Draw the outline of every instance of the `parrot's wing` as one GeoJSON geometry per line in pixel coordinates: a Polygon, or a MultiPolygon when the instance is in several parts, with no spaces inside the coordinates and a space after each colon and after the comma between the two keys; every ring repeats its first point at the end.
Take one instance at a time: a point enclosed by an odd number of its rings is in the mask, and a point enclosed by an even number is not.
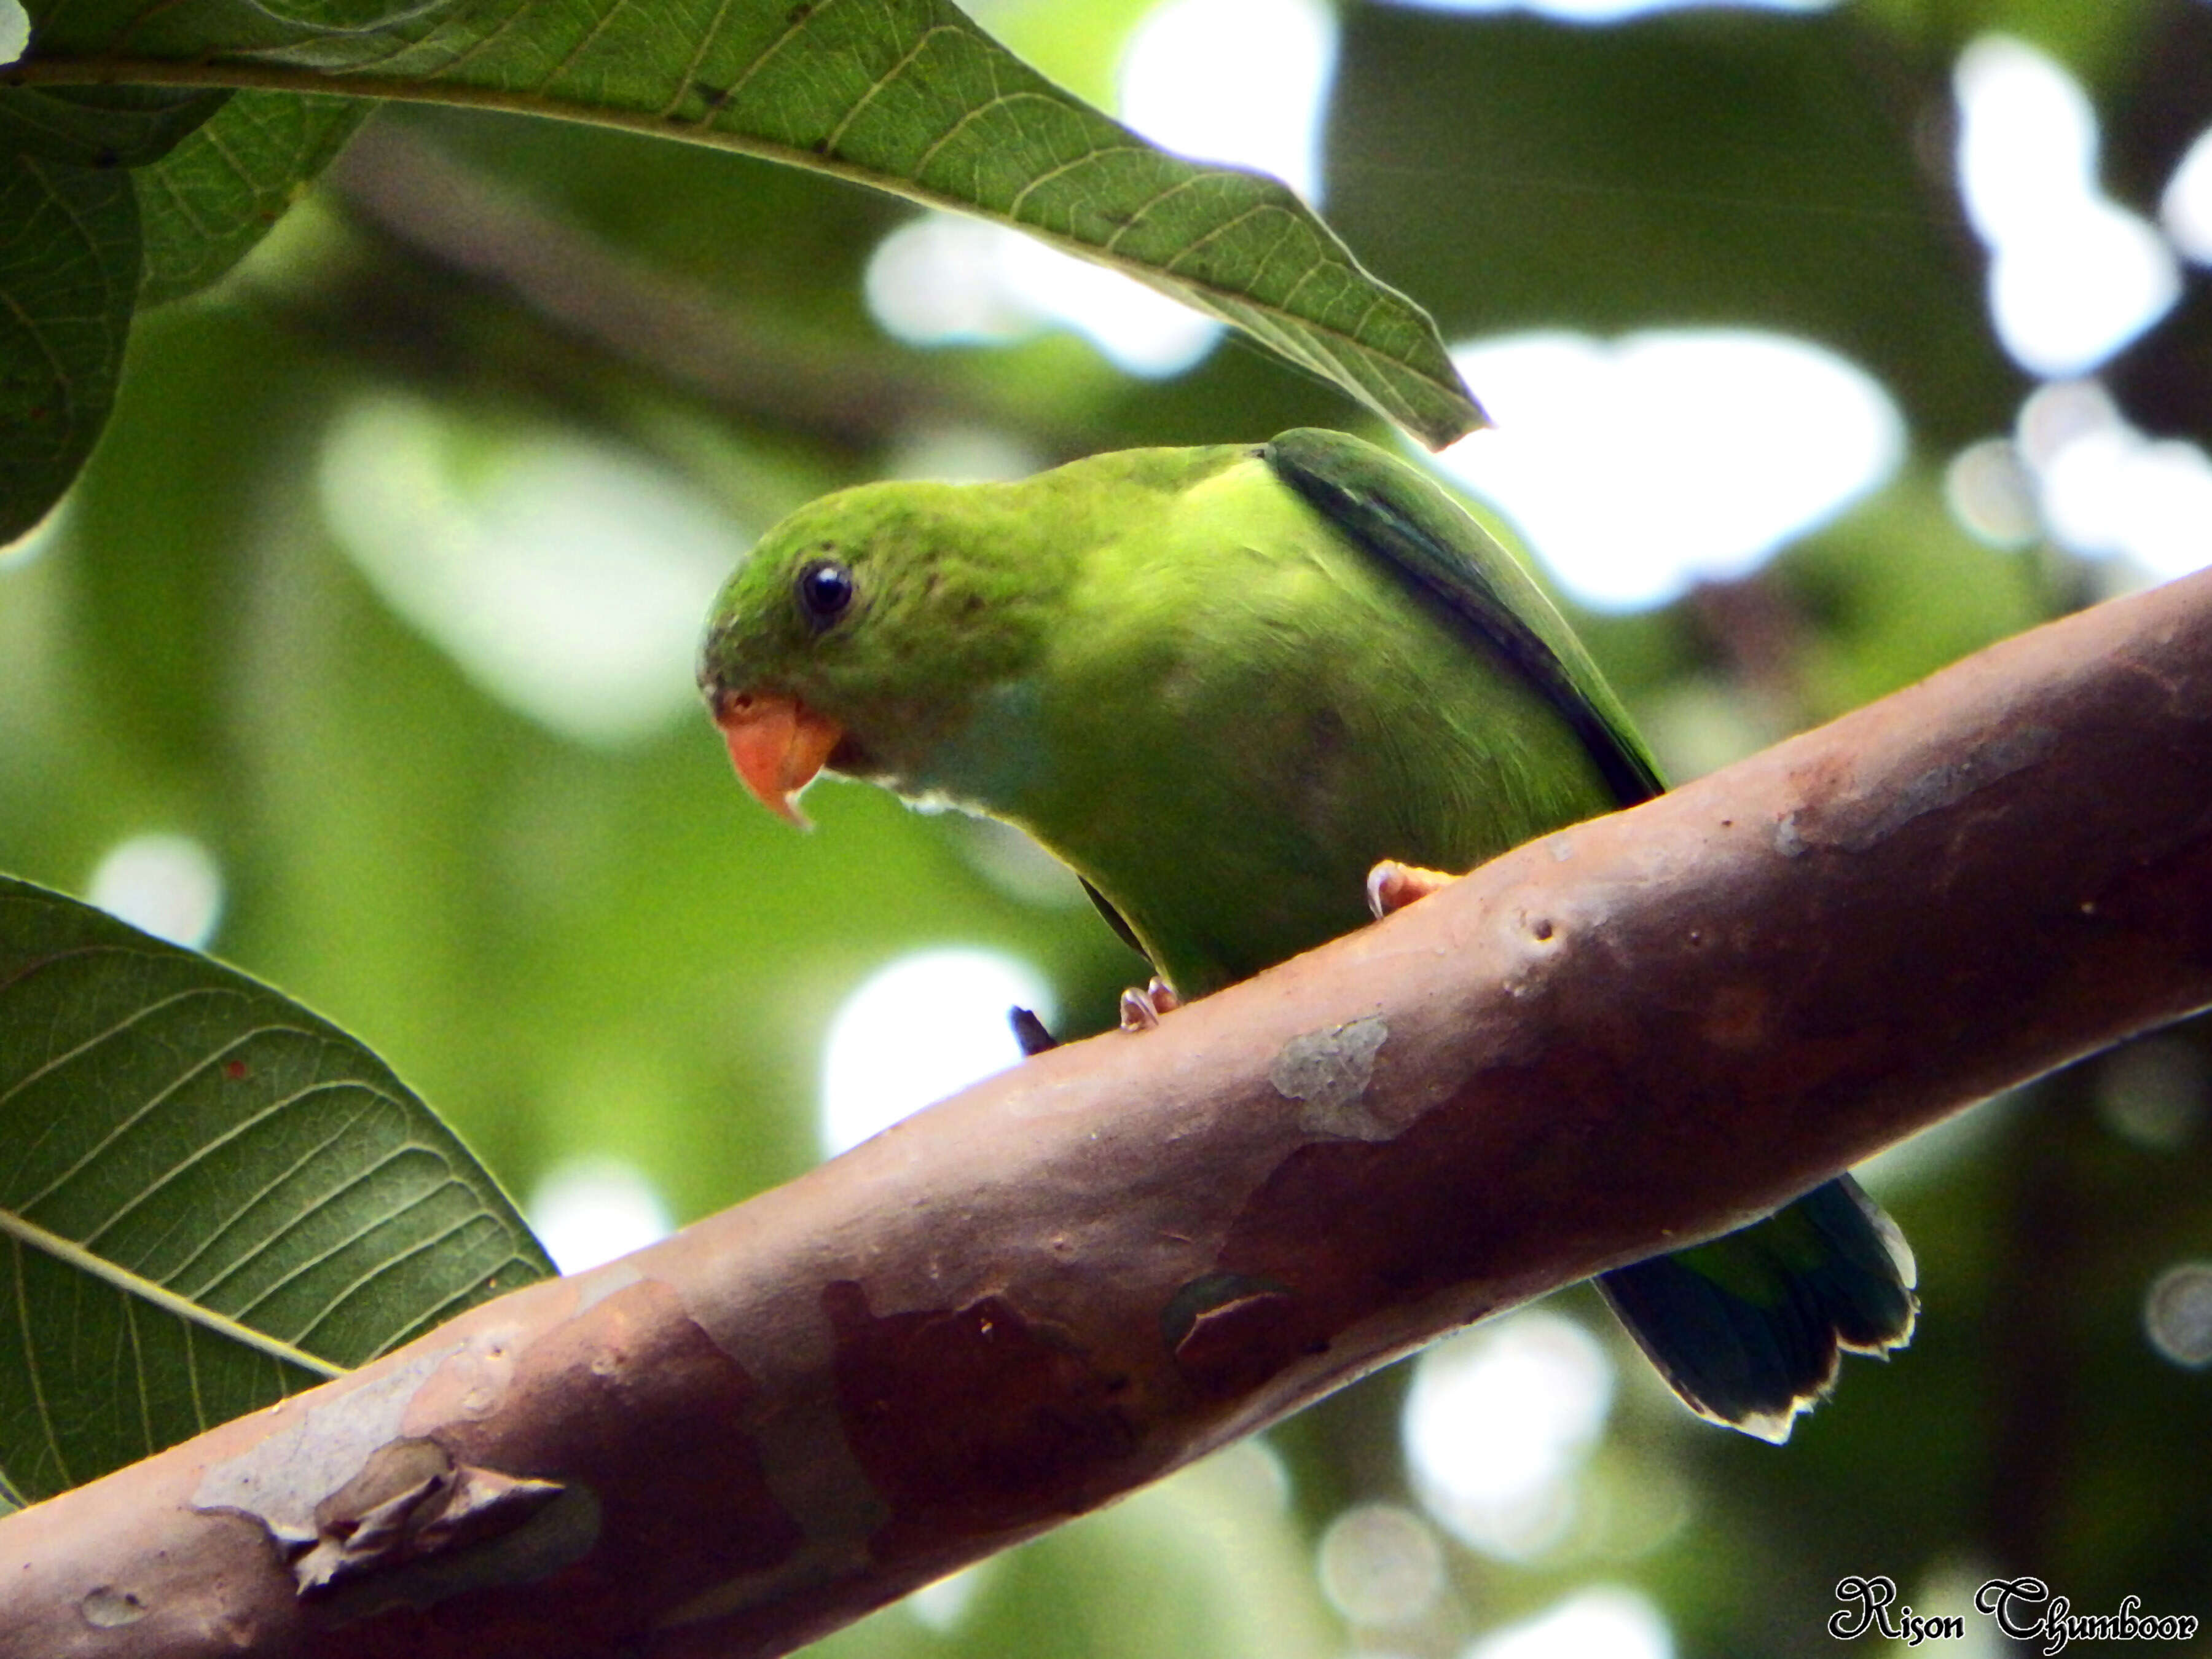
{"type": "Polygon", "coordinates": [[[1502,544],[1436,483],[1406,463],[1364,441],[1333,431],[1305,428],[1283,433],[1262,451],[1277,476],[1333,522],[1350,541],[1380,559],[1437,603],[1532,683],[1576,731],[1621,806],[1633,805],[1664,792],[1656,763],[1636,733],[1624,708],[1550,601],[1502,544]]]}
{"type": "Polygon", "coordinates": [[[1120,939],[1134,952],[1150,961],[1149,954],[1127,921],[1109,900],[1085,878],[1079,877],[1082,889],[1096,908],[1120,939]]]}

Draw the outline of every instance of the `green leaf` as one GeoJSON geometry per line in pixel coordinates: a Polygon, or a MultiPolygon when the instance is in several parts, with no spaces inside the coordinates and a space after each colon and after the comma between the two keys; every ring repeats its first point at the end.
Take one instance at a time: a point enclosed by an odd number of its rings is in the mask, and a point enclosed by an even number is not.
{"type": "Polygon", "coordinates": [[[75,167],[0,150],[0,544],[25,533],[52,508],[90,453],[113,400],[139,280],[140,250],[137,201],[127,173],[75,167]]]}
{"type": "Polygon", "coordinates": [[[0,89],[0,544],[26,532],[53,507],[91,451],[111,407],[135,307],[182,296],[219,277],[267,232],[305,182],[320,171],[374,105],[356,99],[137,84],[0,89]]]}
{"type": "Polygon", "coordinates": [[[145,242],[140,303],[155,305],[196,292],[221,276],[256,245],[376,106],[366,100],[249,91],[240,93],[161,161],[134,173],[145,242]]]}
{"type": "Polygon", "coordinates": [[[451,1133],[361,1044],[272,990],[198,954],[157,941],[89,907],[19,881],[0,877],[0,1142],[9,1152],[0,1163],[0,1482],[33,1500],[86,1480],[389,1351],[471,1305],[553,1271],[516,1212],[451,1133]]]}
{"type": "Polygon", "coordinates": [[[353,94],[478,106],[627,128],[759,155],[998,220],[1130,275],[1243,329],[1292,362],[1331,380],[1437,447],[1482,422],[1425,312],[1373,277],[1287,187],[1263,175],[1170,156],[1034,72],[945,0],[688,0],[645,6],[618,0],[447,0],[443,3],[304,0],[285,6],[235,0],[86,0],[36,9],[32,52],[9,77],[20,85],[100,80],[353,94]]]}
{"type": "Polygon", "coordinates": [[[81,167],[103,168],[151,162],[167,154],[223,104],[229,94],[224,91],[129,86],[12,88],[0,93],[0,149],[11,149],[44,160],[81,167]]]}

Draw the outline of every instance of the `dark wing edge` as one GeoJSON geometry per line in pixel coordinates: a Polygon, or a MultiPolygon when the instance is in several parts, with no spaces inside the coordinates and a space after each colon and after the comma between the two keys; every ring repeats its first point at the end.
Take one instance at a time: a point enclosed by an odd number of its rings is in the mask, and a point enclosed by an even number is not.
{"type": "Polygon", "coordinates": [[[1133,951],[1150,963],[1151,956],[1129,924],[1115,906],[1085,878],[1078,876],[1082,888],[1096,908],[1118,937],[1133,951]]]}
{"type": "Polygon", "coordinates": [[[1360,545],[1380,558],[1473,630],[1556,707],[1578,736],[1621,806],[1633,805],[1665,792],[1656,762],[1636,733],[1620,702],[1550,601],[1502,544],[1441,487],[1410,465],[1364,440],[1322,428],[1300,428],[1279,434],[1261,451],[1277,476],[1360,545]]]}

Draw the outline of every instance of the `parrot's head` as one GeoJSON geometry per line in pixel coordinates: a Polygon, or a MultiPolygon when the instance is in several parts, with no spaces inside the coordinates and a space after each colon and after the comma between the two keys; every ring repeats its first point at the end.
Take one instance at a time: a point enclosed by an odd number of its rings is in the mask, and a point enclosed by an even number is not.
{"type": "Polygon", "coordinates": [[[699,683],[741,780],[758,800],[801,826],[795,797],[824,769],[914,793],[935,745],[966,723],[980,695],[1021,671],[1042,633],[1044,573],[1024,544],[1031,541],[994,486],[896,483],[865,485],[815,501],[768,532],[726,581],[714,605],[700,658],[699,683]]]}

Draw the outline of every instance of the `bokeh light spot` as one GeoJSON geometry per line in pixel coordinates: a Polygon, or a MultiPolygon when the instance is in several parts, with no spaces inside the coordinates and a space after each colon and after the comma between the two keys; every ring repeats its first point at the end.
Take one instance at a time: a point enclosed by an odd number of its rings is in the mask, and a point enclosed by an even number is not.
{"type": "Polygon", "coordinates": [[[2018,424],[2018,445],[2036,477],[2042,518],[2054,538],[2086,556],[2124,556],[2158,580],[2171,579],[2212,564],[2212,458],[2193,442],[2150,438],[2126,421],[2103,388],[2093,381],[2072,381],[2042,386],[2023,404],[2018,424]]]}
{"type": "Polygon", "coordinates": [[[872,253],[864,276],[864,295],[878,324],[896,337],[917,344],[983,343],[1016,340],[1033,331],[1042,321],[1036,310],[1014,290],[1003,269],[1008,239],[1018,234],[981,222],[946,213],[933,213],[908,222],[890,232],[872,253]]]}
{"type": "Polygon", "coordinates": [[[2168,235],[2185,257],[2197,264],[2212,264],[2212,128],[2199,135],[2182,157],[2160,198],[2160,219],[2168,235]]]}
{"type": "Polygon", "coordinates": [[[88,884],[88,899],[93,905],[154,936],[190,949],[204,949],[212,938],[222,914],[224,888],[221,871],[211,854],[199,842],[179,834],[155,833],[135,836],[115,845],[98,861],[88,884]]]}
{"type": "Polygon", "coordinates": [[[1672,1659],[1674,1650],[1670,1627],[1650,1599],[1635,1590],[1615,1585],[1595,1585],[1577,1592],[1540,1615],[1479,1639],[1464,1650],[1463,1659],[1672,1659]]]}
{"type": "Polygon", "coordinates": [[[2208,1089],[2212,1087],[2212,1065],[2197,1044],[2179,1036],[2153,1036],[2127,1044],[2101,1057],[2095,1070],[2095,1100],[2100,1121],[2117,1136],[2146,1150],[2167,1152],[2181,1150],[2197,1137],[2205,1118],[2208,1089]]]}
{"type": "Polygon", "coordinates": [[[641,1170],[623,1159],[597,1156],[568,1160],[554,1167],[537,1182],[525,1207],[532,1229],[562,1274],[580,1273],[659,1242],[672,1231],[672,1221],[660,1195],[641,1170]]]}
{"type": "Polygon", "coordinates": [[[1397,1504],[1371,1503],[1358,1505],[1339,1515],[1324,1532],[1318,1548],[1318,1571],[1323,1593],[1340,1613],[1354,1625],[1375,1626],[1407,1624],[1424,1617],[1442,1593],[1445,1582],[1443,1553],[1433,1529],[1418,1516],[1397,1504]]]}
{"type": "Polygon", "coordinates": [[[886,331],[913,344],[1001,343],[1022,339],[1061,323],[1085,335],[1115,365],[1133,375],[1158,379],[1182,372],[1209,351],[1220,325],[1121,273],[1088,262],[1005,227],[933,213],[896,228],[877,246],[866,271],[865,290],[872,312],[886,331]]]}
{"type": "Polygon", "coordinates": [[[1790,337],[1739,329],[1638,332],[1608,343],[1565,332],[1536,332],[1459,344],[1452,356],[1498,423],[1448,448],[1437,460],[1448,473],[1498,504],[1574,598],[1600,610],[1636,610],[1670,602],[1699,580],[1725,580],[1747,575],[1789,538],[1814,528],[1889,477],[1905,453],[1905,428],[1893,401],[1871,376],[1830,350],[1790,337]]]}
{"type": "Polygon", "coordinates": [[[1056,1012],[1049,987],[1033,969],[1008,955],[975,947],[930,949],[900,958],[869,976],[845,1000],[831,1022],[824,1049],[818,1138],[826,1156],[839,1154],[917,1110],[1013,1064],[1023,1057],[1007,1020],[1011,1006],[1029,1007],[1049,1025],[1056,1012]]]}
{"type": "Polygon", "coordinates": [[[2191,1261],[2177,1264],[2161,1273],[2151,1286],[2145,1301],[2144,1320],[2149,1340],[2160,1354],[2176,1364],[2196,1370],[2212,1364],[2212,1261],[2191,1261]]]}
{"type": "Polygon", "coordinates": [[[1959,452],[1946,468],[1944,485],[1947,505],[1959,522],[1978,539],[1996,547],[2015,547],[2032,540],[2041,529],[2034,481],[2015,445],[2008,439],[1995,438],[1975,442],[1959,452]]]}
{"type": "Polygon", "coordinates": [[[1616,1382],[1613,1365],[1599,1341],[1580,1322],[1547,1310],[1514,1314],[1431,1348],[1419,1360],[1401,1425],[1413,1486],[1424,1505],[1458,1537],[1479,1550],[1504,1559],[1525,1559],[1540,1554],[1560,1538],[1573,1514],[1575,1477],[1603,1432],[1616,1382]]]}
{"type": "Polygon", "coordinates": [[[1969,218],[1990,250],[1989,294],[1993,325],[2008,351],[2031,372],[2051,377],[2079,374],[2094,368],[2162,315],[2179,293],[2179,275],[2172,252],[2154,225],[2105,196],[2097,181],[2098,127],[2094,110],[2080,86],[2057,61],[2021,40],[1992,33],[1970,43],[1954,66],[1954,89],[1960,114],[1957,168],[1969,218]]]}
{"type": "Polygon", "coordinates": [[[489,435],[416,400],[385,395],[359,402],[333,422],[321,460],[324,511],[339,541],[375,590],[490,696],[565,736],[611,747],[645,738],[697,708],[692,672],[702,622],[714,592],[743,550],[745,537],[684,482],[633,456],[563,432],[489,435]]]}
{"type": "Polygon", "coordinates": [[[1322,120],[1334,70],[1339,38],[1334,12],[1316,0],[1164,0],[1145,16],[1125,48],[1120,71],[1119,112],[1121,120],[1161,147],[1197,160],[1233,163],[1273,174],[1312,204],[1320,202],[1322,120]]]}

